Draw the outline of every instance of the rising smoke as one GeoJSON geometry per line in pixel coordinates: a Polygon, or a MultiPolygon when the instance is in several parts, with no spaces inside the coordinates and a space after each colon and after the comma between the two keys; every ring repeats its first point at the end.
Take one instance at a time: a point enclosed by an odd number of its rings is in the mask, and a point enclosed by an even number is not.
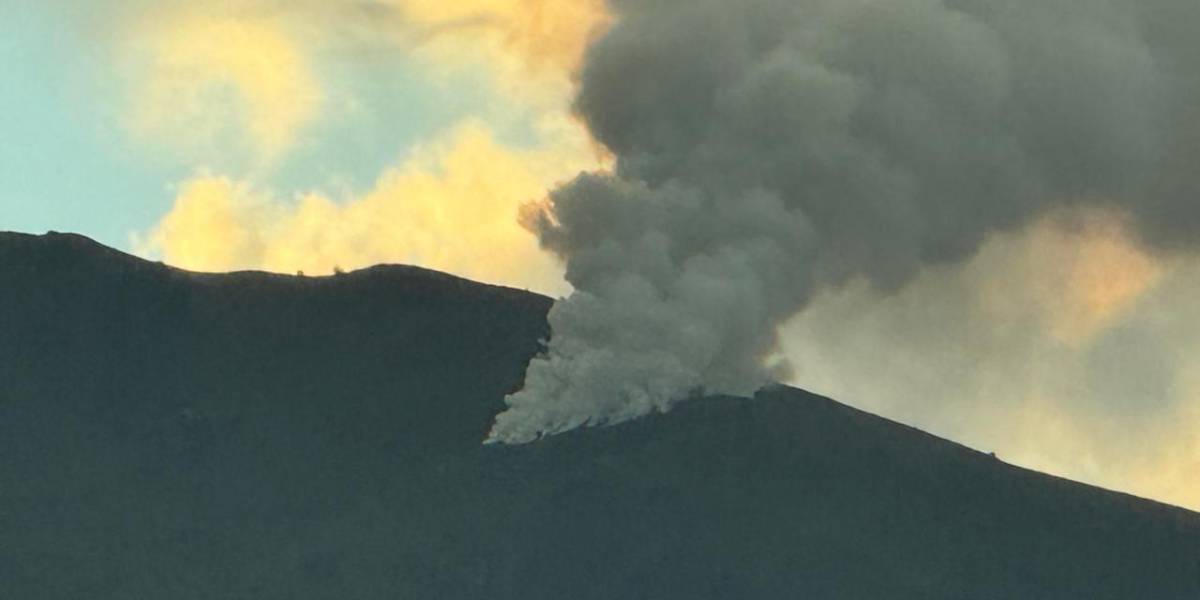
{"type": "Polygon", "coordinates": [[[861,277],[883,290],[898,289],[927,266],[971,257],[989,235],[1017,228],[1054,209],[1092,205],[1128,213],[1141,242],[1159,253],[1187,246],[1200,230],[1200,44],[1188,30],[1200,21],[1200,4],[1190,0],[751,0],[611,0],[617,23],[588,52],[575,105],[594,137],[617,157],[613,173],[585,174],[551,192],[545,205],[525,216],[544,246],[564,260],[574,293],[554,306],[549,317],[553,333],[545,354],[529,364],[524,389],[506,398],[510,409],[498,416],[488,441],[519,443],[582,426],[617,422],[658,411],[700,392],[746,393],[789,372],[778,356],[778,326],[804,308],[816,292],[861,277]]]}

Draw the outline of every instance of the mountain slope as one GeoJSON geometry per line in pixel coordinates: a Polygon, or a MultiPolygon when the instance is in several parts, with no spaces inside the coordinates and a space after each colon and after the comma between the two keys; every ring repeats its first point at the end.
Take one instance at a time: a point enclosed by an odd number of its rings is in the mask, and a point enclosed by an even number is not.
{"type": "Polygon", "coordinates": [[[750,399],[715,397],[686,403],[674,411],[616,427],[576,432],[520,448],[480,444],[505,393],[519,387],[524,366],[547,333],[547,298],[414,268],[385,266],[323,279],[250,273],[207,275],[183,272],[121,254],[78,236],[0,234],[0,598],[198,599],[417,598],[1200,598],[1200,514],[1011,467],[983,454],[799,390],[776,387],[750,399]]]}

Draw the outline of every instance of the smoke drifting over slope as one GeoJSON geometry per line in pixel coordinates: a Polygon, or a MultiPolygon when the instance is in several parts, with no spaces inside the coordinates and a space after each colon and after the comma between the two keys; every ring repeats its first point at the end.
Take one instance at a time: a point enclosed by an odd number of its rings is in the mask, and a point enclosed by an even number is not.
{"type": "Polygon", "coordinates": [[[617,24],[589,50],[576,105],[594,136],[618,157],[613,174],[585,174],[552,192],[547,203],[527,220],[545,246],[565,260],[574,295],[556,304],[549,317],[554,332],[545,355],[529,365],[524,389],[510,397],[491,434],[492,441],[522,442],[587,424],[612,423],[667,408],[698,390],[743,394],[787,372],[777,356],[777,328],[822,289],[862,276],[884,289],[899,288],[924,266],[969,258],[989,234],[1014,229],[1055,208],[1095,206],[1126,211],[1142,242],[1159,252],[1186,246],[1199,228],[1200,91],[1195,61],[1200,44],[1190,39],[1186,24],[1200,23],[1200,4],[1175,0],[1021,0],[999,3],[964,0],[644,1],[613,0],[617,24]]]}

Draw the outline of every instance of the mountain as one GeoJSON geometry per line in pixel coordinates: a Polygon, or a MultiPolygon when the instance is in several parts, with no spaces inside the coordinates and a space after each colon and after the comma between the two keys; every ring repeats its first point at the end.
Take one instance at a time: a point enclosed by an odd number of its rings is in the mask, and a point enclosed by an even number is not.
{"type": "Polygon", "coordinates": [[[524,367],[547,334],[548,298],[410,267],[382,266],[327,278],[250,273],[193,274],[131,257],[74,234],[0,234],[0,599],[433,599],[1082,598],[1200,599],[1200,514],[1040,474],[801,390],[777,387],[748,398],[712,397],[685,403],[671,413],[513,447],[480,444],[506,393],[520,387],[524,367]]]}

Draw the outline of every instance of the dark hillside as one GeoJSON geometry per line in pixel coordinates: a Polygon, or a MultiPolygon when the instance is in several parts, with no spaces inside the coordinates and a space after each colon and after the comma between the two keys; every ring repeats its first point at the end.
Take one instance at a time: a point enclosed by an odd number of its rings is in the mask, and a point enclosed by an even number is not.
{"type": "Polygon", "coordinates": [[[1019,469],[977,452],[799,390],[777,387],[750,399],[715,397],[686,403],[673,412],[615,427],[567,434],[524,447],[482,446],[483,436],[547,331],[545,297],[409,267],[379,267],[332,277],[293,277],[260,273],[194,274],[143,261],[73,235],[0,234],[0,599],[434,599],[1049,598],[1200,599],[1200,514],[1019,469]]]}

